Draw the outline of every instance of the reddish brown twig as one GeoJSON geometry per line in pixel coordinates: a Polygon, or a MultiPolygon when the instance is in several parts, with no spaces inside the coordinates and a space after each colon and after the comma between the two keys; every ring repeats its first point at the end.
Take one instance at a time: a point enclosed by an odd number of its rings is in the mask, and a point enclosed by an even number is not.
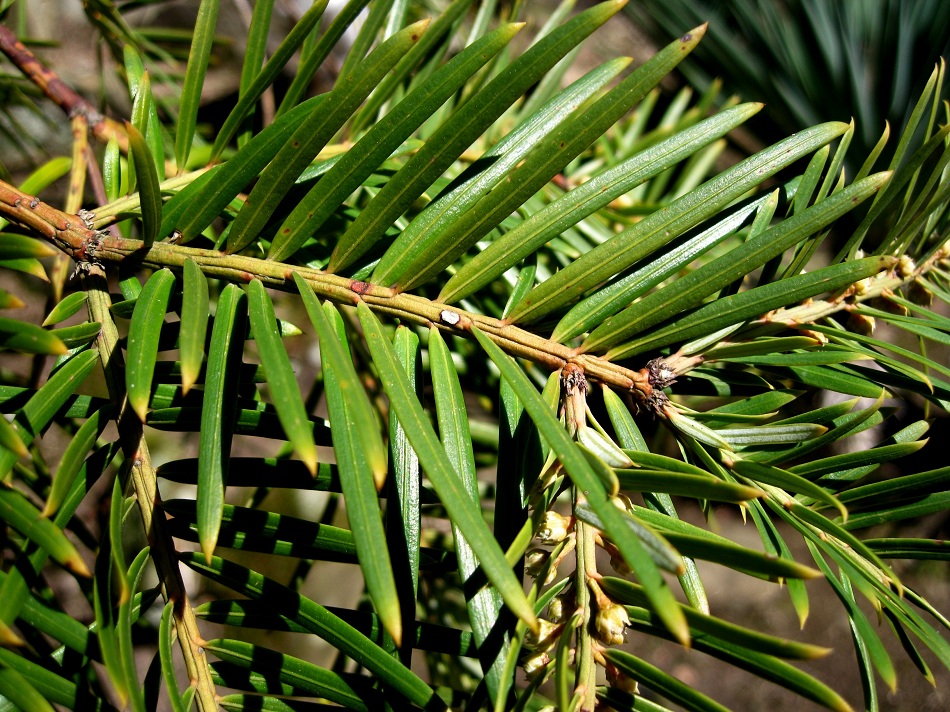
{"type": "Polygon", "coordinates": [[[104,143],[114,137],[118,141],[121,151],[128,153],[128,137],[123,126],[119,123],[104,116],[91,104],[59,78],[53,71],[48,68],[27,48],[20,42],[11,30],[0,24],[0,49],[16,67],[40,89],[44,94],[61,108],[69,118],[81,115],[86,117],[93,135],[104,143]]]}

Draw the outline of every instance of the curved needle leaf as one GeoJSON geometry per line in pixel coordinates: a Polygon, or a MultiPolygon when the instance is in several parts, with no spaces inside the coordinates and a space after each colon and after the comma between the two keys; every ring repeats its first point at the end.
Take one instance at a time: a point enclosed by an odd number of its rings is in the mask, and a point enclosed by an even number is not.
{"type": "MultiPolygon", "coordinates": [[[[831,266],[716,300],[660,329],[634,341],[614,347],[607,352],[606,359],[617,360],[673,343],[716,331],[725,326],[763,315],[786,304],[793,304],[823,293],[838,291],[890,267],[896,262],[896,258],[872,257],[831,266]]],[[[618,328],[617,333],[622,333],[622,328],[618,328]]],[[[636,309],[636,304],[629,308],[636,309]]]]}
{"type": "MultiPolygon", "coordinates": [[[[583,12],[535,44],[472,98],[430,137],[425,144],[380,191],[343,235],[337,245],[335,255],[348,254],[347,264],[366,252],[379,241],[394,221],[425,192],[440,175],[515,101],[533,85],[567,53],[626,4],[626,0],[609,0],[583,12]]],[[[344,266],[337,256],[335,264],[344,266]]]]}
{"type": "Polygon", "coordinates": [[[218,159],[231,139],[240,127],[246,116],[263,93],[273,82],[283,68],[320,20],[328,4],[328,0],[317,0],[299,19],[263,68],[241,95],[237,103],[219,130],[212,149],[211,156],[212,162],[218,159]]]}
{"type": "Polygon", "coordinates": [[[477,160],[457,180],[410,222],[381,259],[374,278],[386,283],[385,273],[397,274],[405,271],[404,267],[432,238],[450,228],[459,220],[512,171],[537,147],[538,143],[629,64],[628,58],[618,58],[602,65],[564,89],[521,123],[477,160]]]}
{"type": "Polygon", "coordinates": [[[207,279],[192,258],[186,258],[184,264],[183,292],[179,341],[182,394],[186,395],[199,376],[203,362],[209,314],[209,291],[207,279]]]}
{"type": "Polygon", "coordinates": [[[259,353],[262,366],[280,422],[295,451],[313,475],[316,473],[318,461],[316,448],[310,423],[295,375],[277,327],[277,322],[272,301],[260,280],[253,279],[248,288],[249,301],[248,306],[251,328],[259,353]]]}
{"type": "Polygon", "coordinates": [[[401,290],[410,290],[425,282],[450,264],[506,218],[605,132],[664,78],[687,56],[703,37],[706,26],[698,26],[660,51],[587,109],[558,127],[538,145],[506,180],[458,219],[451,222],[443,231],[432,234],[418,250],[412,252],[413,260],[400,271],[378,279],[380,283],[388,285],[397,280],[401,290]]]}
{"type": "MultiPolygon", "coordinates": [[[[45,385],[35,392],[30,399],[15,416],[14,423],[18,435],[23,444],[28,446],[50,422],[53,417],[82,384],[100,357],[95,350],[87,350],[78,353],[63,364],[51,375],[45,385]]],[[[20,456],[12,450],[0,450],[0,475],[5,475],[20,456]]]]}
{"type": "Polygon", "coordinates": [[[744,460],[736,460],[731,467],[736,473],[753,481],[760,482],[782,488],[790,492],[807,496],[837,509],[840,513],[843,520],[847,521],[847,510],[841,502],[823,488],[794,473],[775,467],[744,460]]]}
{"type": "Polygon", "coordinates": [[[142,235],[143,249],[149,249],[158,235],[162,220],[162,202],[160,182],[157,168],[149,146],[144,136],[131,124],[126,121],[125,126],[129,136],[130,150],[136,174],[142,218],[142,235]]]}
{"type": "MultiPolygon", "coordinates": [[[[831,649],[771,636],[758,631],[742,627],[713,616],[699,612],[687,606],[682,607],[691,628],[701,634],[695,636],[697,641],[705,634],[739,646],[745,649],[782,658],[808,660],[819,658],[831,653],[831,649]]],[[[617,577],[605,576],[599,582],[604,591],[617,601],[629,605],[649,607],[649,603],[641,585],[617,577]]]]}
{"type": "Polygon", "coordinates": [[[688,645],[689,639],[688,626],[671,591],[643,543],[635,536],[629,536],[629,520],[611,502],[587,459],[517,364],[479,330],[473,328],[473,334],[501,371],[505,379],[513,389],[548,445],[556,454],[571,478],[583,493],[591,509],[603,521],[605,533],[612,539],[645,586],[651,601],[666,626],[681,643],[688,645]]]}
{"type": "Polygon", "coordinates": [[[762,105],[750,103],[731,108],[645,150],[586,182],[539,211],[496,240],[462,267],[443,287],[438,300],[445,303],[456,302],[498,278],[506,270],[532,253],[549,240],[645,181],[681,161],[742,123],[760,110],[762,105]]]}
{"type": "Polygon", "coordinates": [[[62,529],[50,520],[43,517],[40,512],[26,497],[16,490],[4,485],[0,487],[0,520],[18,531],[41,548],[56,561],[71,571],[82,576],[91,575],[80,554],[66,536],[62,529]]]}
{"type": "Polygon", "coordinates": [[[319,337],[331,431],[340,480],[359,561],[369,595],[384,627],[399,647],[402,640],[402,622],[399,599],[383,526],[377,493],[377,484],[386,476],[386,457],[377,422],[368,398],[351,361],[311,288],[295,273],[295,280],[319,337]]]}
{"type": "Polygon", "coordinates": [[[34,712],[55,712],[53,705],[31,684],[18,672],[6,665],[0,664],[0,694],[14,705],[16,709],[27,710],[34,712]]]}
{"type": "Polygon", "coordinates": [[[55,334],[33,324],[0,316],[0,349],[7,349],[36,354],[62,355],[68,353],[68,348],[55,334]]]}
{"type": "Polygon", "coordinates": [[[716,501],[740,502],[762,496],[763,492],[758,489],[726,482],[706,476],[699,476],[660,470],[634,469],[622,469],[616,471],[621,489],[628,491],[653,492],[663,492],[669,494],[716,501]]]}
{"type": "MultiPolygon", "coordinates": [[[[737,280],[827,225],[885,186],[889,173],[872,176],[843,190],[819,204],[788,219],[665,287],[654,292],[604,322],[591,333],[582,346],[585,350],[594,351],[609,347],[698,303],[703,299],[737,280]]],[[[736,320],[708,329],[708,333],[740,320],[736,320]]],[[[756,289],[767,289],[783,282],[775,282],[756,289]]],[[[796,300],[790,298],[785,304],[794,304],[796,300]]]]}
{"type": "MultiPolygon", "coordinates": [[[[695,639],[695,648],[699,651],[723,660],[739,669],[743,669],[765,680],[778,684],[807,699],[812,700],[829,709],[839,712],[854,712],[841,696],[828,686],[792,665],[773,656],[755,651],[725,640],[707,635],[697,635],[695,639]]],[[[668,638],[668,634],[656,625],[650,612],[641,608],[628,607],[632,629],[655,637],[668,638]]]]}
{"type": "Polygon", "coordinates": [[[317,155],[383,77],[418,39],[428,24],[427,19],[406,27],[374,50],[360,65],[360,71],[352,73],[338,83],[318,109],[312,112],[296,129],[288,141],[264,170],[231,228],[228,238],[228,252],[238,252],[252,242],[265,226],[279,203],[305,168],[317,155]]]}
{"type": "Polygon", "coordinates": [[[37,239],[21,235],[0,233],[0,259],[44,258],[53,256],[59,253],[52,246],[37,239]]]}
{"type": "Polygon", "coordinates": [[[278,230],[268,253],[268,259],[283,261],[297,250],[362,182],[420,125],[460,88],[466,81],[509,42],[523,25],[509,23],[465,49],[408,95],[351,148],[327,174],[297,205],[278,230]]]}
{"type": "Polygon", "coordinates": [[[358,311],[374,361],[380,373],[384,388],[397,417],[451,520],[459,529],[479,559],[486,576],[498,590],[508,607],[532,629],[538,626],[537,618],[509,564],[483,519],[479,508],[473,504],[436,435],[422,407],[409,384],[406,375],[382,329],[382,325],[364,303],[359,302],[358,311]]]}
{"type": "Polygon", "coordinates": [[[230,456],[231,441],[237,416],[237,389],[243,350],[243,336],[246,331],[246,298],[243,291],[235,285],[229,283],[220,295],[213,325],[201,411],[201,422],[199,444],[197,499],[197,520],[199,541],[205,556],[209,562],[216,544],[221,522],[230,456]]]}
{"type": "Polygon", "coordinates": [[[299,124],[326,99],[326,95],[319,95],[299,105],[255,136],[232,158],[226,163],[212,168],[176,194],[165,206],[164,213],[165,217],[161,234],[170,234],[175,229],[181,234],[181,242],[185,243],[193,239],[209,226],[242,190],[247,185],[256,177],[286,143],[299,124]]]}
{"type": "Polygon", "coordinates": [[[847,130],[847,124],[832,122],[807,129],[760,152],[724,172],[601,245],[586,253],[536,288],[512,310],[508,320],[514,323],[531,323],[551,312],[575,301],[586,292],[664,245],[674,238],[708,218],[782,168],[819,147],[828,143],[847,130]]]}
{"type": "Polygon", "coordinates": [[[87,454],[92,451],[98,437],[110,421],[112,410],[111,406],[107,405],[101,408],[88,418],[73,436],[63,454],[57,469],[42,515],[47,518],[56,512],[71,489],[87,454]]]}
{"type": "Polygon", "coordinates": [[[268,677],[275,676],[285,683],[293,686],[294,694],[320,697],[341,705],[347,709],[370,712],[365,697],[370,688],[367,682],[355,689],[345,678],[336,673],[295,657],[239,640],[229,639],[217,639],[208,642],[202,646],[205,650],[223,660],[264,674],[268,677]]]}
{"type": "Polygon", "coordinates": [[[146,284],[136,302],[129,328],[127,343],[126,386],[129,404],[141,421],[145,421],[151,394],[152,384],[162,326],[167,311],[170,294],[175,281],[174,273],[167,269],[162,269],[152,275],[146,284]]]}
{"type": "Polygon", "coordinates": [[[175,153],[177,169],[180,174],[184,170],[191,149],[194,136],[202,88],[207,71],[219,9],[220,0],[201,0],[196,17],[185,75],[181,89],[177,129],[175,137],[175,153]]]}
{"type": "Polygon", "coordinates": [[[693,712],[730,712],[728,709],[669,674],[639,658],[621,650],[608,648],[604,650],[603,654],[607,661],[615,666],[628,677],[647,686],[661,695],[693,712]]]}
{"type": "Polygon", "coordinates": [[[88,298],[85,292],[76,292],[64,297],[50,312],[41,326],[47,326],[58,323],[67,319],[76,314],[85,304],[88,298]]]}

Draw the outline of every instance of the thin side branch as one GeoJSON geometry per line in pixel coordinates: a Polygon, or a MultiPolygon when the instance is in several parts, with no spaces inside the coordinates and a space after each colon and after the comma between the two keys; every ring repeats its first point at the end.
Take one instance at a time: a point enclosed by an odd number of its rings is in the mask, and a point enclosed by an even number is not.
{"type": "Polygon", "coordinates": [[[118,427],[125,457],[132,463],[128,477],[135,497],[165,599],[174,601],[174,620],[180,647],[191,684],[195,685],[199,711],[204,712],[217,711],[216,692],[207,658],[201,646],[202,638],[181,576],[174,543],[161,512],[156,473],[151,460],[141,421],[128,405],[125,395],[124,364],[118,344],[118,332],[109,310],[111,303],[105,274],[101,266],[88,264],[82,272],[83,285],[88,295],[90,317],[103,325],[97,343],[110,396],[119,411],[118,427]]]}
{"type": "Polygon", "coordinates": [[[44,65],[30,50],[23,45],[9,28],[0,24],[0,51],[50,99],[60,107],[70,119],[83,115],[87,120],[94,137],[103,142],[107,142],[113,137],[117,140],[122,151],[128,153],[128,136],[120,123],[102,115],[96,108],[59,78],[57,74],[44,65]]]}

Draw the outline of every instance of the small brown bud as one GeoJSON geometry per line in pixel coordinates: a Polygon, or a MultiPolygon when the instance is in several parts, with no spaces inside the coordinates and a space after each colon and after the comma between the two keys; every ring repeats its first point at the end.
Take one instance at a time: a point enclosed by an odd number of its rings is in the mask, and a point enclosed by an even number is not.
{"type": "Polygon", "coordinates": [[[551,658],[544,652],[540,652],[532,655],[525,660],[523,664],[523,668],[529,680],[543,673],[551,658]]]}
{"type": "Polygon", "coordinates": [[[549,551],[542,549],[535,548],[528,551],[525,557],[525,572],[534,579],[541,573],[551,556],[549,551]]]}
{"type": "Polygon", "coordinates": [[[632,694],[639,694],[637,681],[629,677],[621,671],[614,665],[608,664],[605,669],[608,684],[612,687],[619,689],[632,694]]]}
{"type": "Polygon", "coordinates": [[[626,576],[632,573],[632,568],[622,558],[616,557],[611,557],[609,563],[614,572],[621,576],[626,576]]]}
{"type": "Polygon", "coordinates": [[[563,626],[544,619],[539,619],[539,629],[537,633],[530,631],[526,634],[524,641],[525,645],[536,652],[543,652],[549,650],[556,644],[561,631],[563,630],[563,626]]]}
{"type": "Polygon", "coordinates": [[[933,292],[925,286],[920,281],[913,281],[907,287],[907,296],[909,300],[915,304],[922,306],[930,306],[933,301],[933,292]]]}
{"type": "Polygon", "coordinates": [[[558,543],[564,540],[567,536],[571,523],[569,519],[553,511],[546,512],[543,520],[536,533],[536,538],[543,544],[550,545],[558,543]]]}
{"type": "Polygon", "coordinates": [[[874,317],[869,316],[857,313],[851,313],[848,318],[847,327],[849,331],[865,336],[869,336],[873,335],[876,325],[874,317]]]}

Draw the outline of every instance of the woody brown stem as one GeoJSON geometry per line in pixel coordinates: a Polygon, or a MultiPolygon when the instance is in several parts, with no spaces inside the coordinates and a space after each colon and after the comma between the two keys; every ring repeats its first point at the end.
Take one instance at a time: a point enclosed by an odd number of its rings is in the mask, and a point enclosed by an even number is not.
{"type": "Polygon", "coordinates": [[[478,328],[509,354],[538,363],[553,371],[572,364],[589,378],[631,393],[640,400],[647,399],[652,391],[645,371],[635,371],[590,354],[576,354],[573,349],[493,318],[441,304],[419,296],[398,293],[390,289],[304,267],[156,241],[147,251],[142,242],[114,236],[88,228],[79,217],[63,213],[0,181],[0,214],[38,233],[79,262],[118,262],[133,260],[143,267],[182,269],[186,259],[192,259],[206,275],[238,283],[246,283],[257,278],[270,288],[296,292],[293,276],[295,272],[308,282],[318,296],[340,304],[354,305],[362,300],[376,311],[427,327],[433,326],[458,336],[471,337],[472,328],[478,328]]]}
{"type": "Polygon", "coordinates": [[[99,141],[106,142],[114,137],[118,141],[121,151],[128,153],[128,137],[121,124],[104,116],[90,103],[60,79],[58,75],[43,64],[28,48],[23,45],[9,28],[0,24],[0,49],[15,66],[42,91],[44,95],[58,105],[70,119],[79,116],[85,116],[93,134],[99,141]]]}

